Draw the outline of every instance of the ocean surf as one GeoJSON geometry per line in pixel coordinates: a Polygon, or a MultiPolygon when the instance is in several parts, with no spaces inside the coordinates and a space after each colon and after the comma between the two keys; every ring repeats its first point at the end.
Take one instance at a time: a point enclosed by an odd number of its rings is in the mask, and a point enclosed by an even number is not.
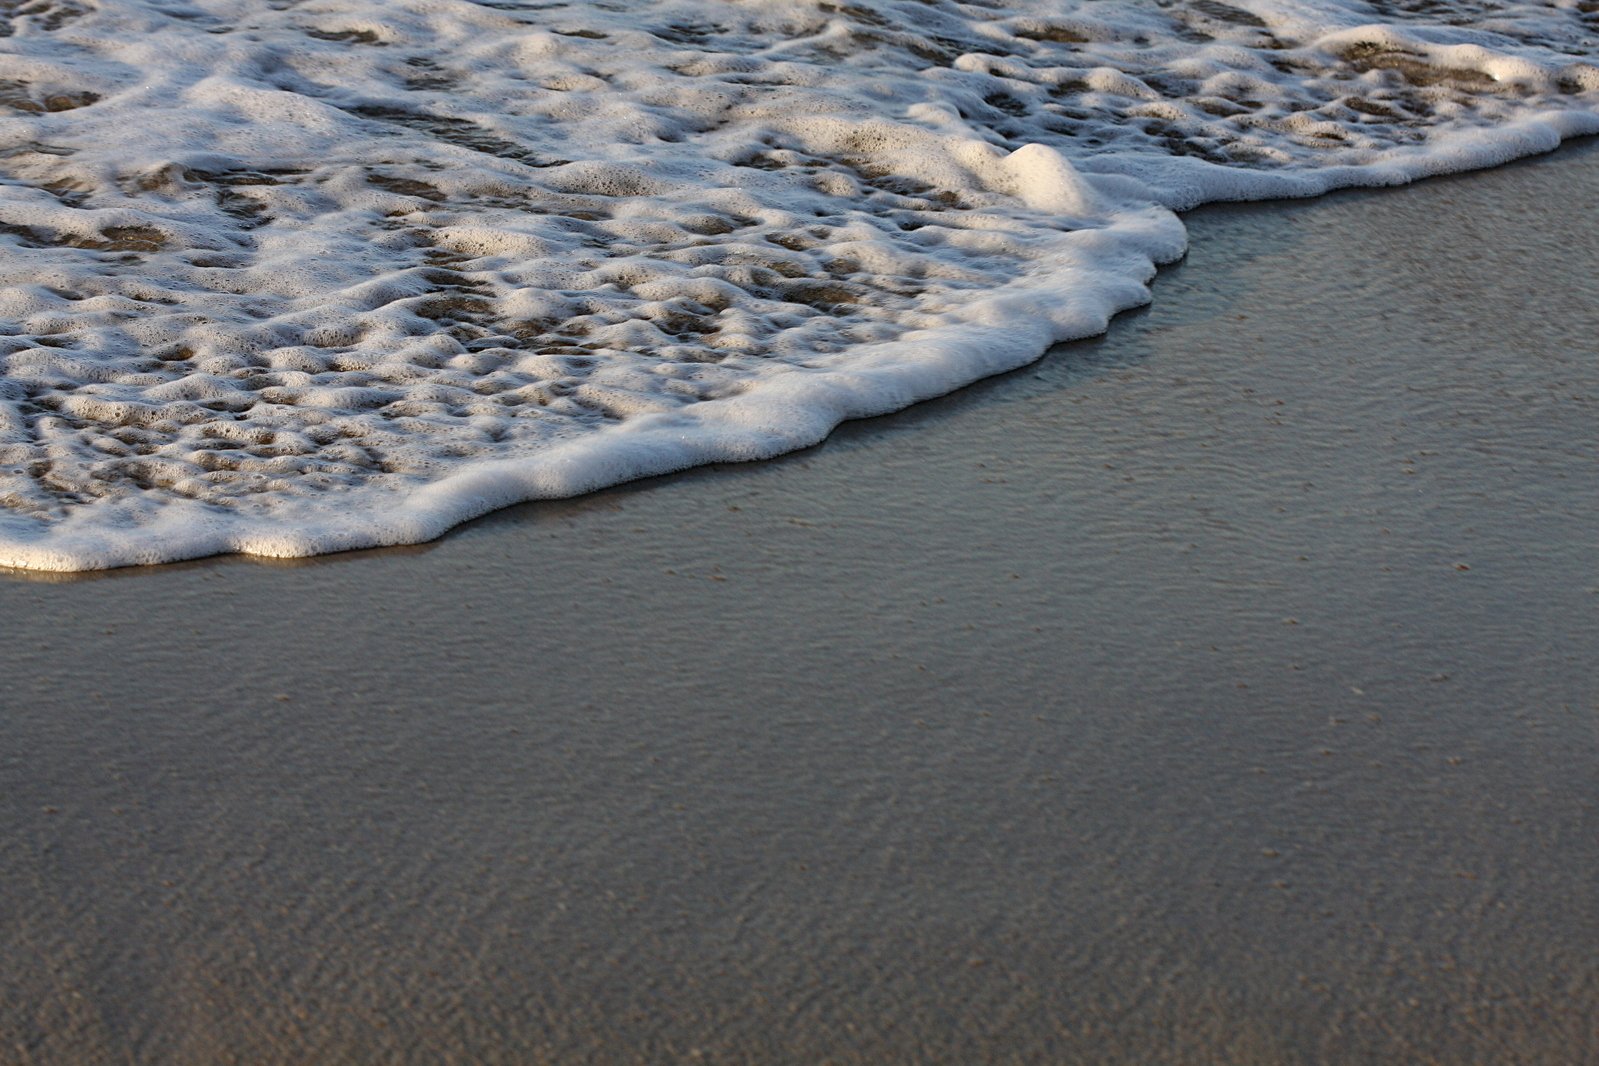
{"type": "Polygon", "coordinates": [[[952,0],[674,0],[662,4],[384,0],[262,5],[236,0],[44,0],[0,13],[0,566],[79,571],[232,552],[284,557],[428,540],[465,520],[520,501],[564,496],[707,462],[766,458],[817,442],[842,420],[888,412],[1038,359],[1053,343],[1101,332],[1116,312],[1146,302],[1156,266],[1182,256],[1187,235],[1176,213],[1206,202],[1304,196],[1496,165],[1599,130],[1599,14],[1571,5],[1330,0],[963,2],[952,0]]]}

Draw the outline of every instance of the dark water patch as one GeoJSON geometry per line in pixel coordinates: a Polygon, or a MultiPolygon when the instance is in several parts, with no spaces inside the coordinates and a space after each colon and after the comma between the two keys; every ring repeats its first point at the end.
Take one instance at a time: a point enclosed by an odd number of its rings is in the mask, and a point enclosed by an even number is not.
{"type": "Polygon", "coordinates": [[[544,156],[529,148],[504,139],[467,120],[435,115],[386,105],[367,104],[346,108],[352,113],[364,118],[399,126],[428,135],[443,142],[484,154],[515,161],[531,167],[542,168],[565,165],[569,160],[544,156]]]}

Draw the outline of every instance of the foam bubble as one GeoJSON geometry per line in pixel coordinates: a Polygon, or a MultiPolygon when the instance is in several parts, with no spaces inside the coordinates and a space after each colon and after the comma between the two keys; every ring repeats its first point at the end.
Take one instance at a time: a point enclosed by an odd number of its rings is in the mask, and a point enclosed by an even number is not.
{"type": "Polygon", "coordinates": [[[452,0],[352,0],[282,8],[239,0],[91,5],[44,0],[0,15],[0,329],[0,565],[79,570],[232,551],[293,555],[427,539],[485,510],[718,460],[763,458],[819,441],[839,420],[889,411],[1035,359],[1053,342],[1102,330],[1115,312],[1146,300],[1154,266],[1181,255],[1186,237],[1173,212],[1212,200],[1308,195],[1496,164],[1599,129],[1599,18],[1575,5],[1262,0],[1152,2],[892,0],[670,0],[645,7],[452,0]]]}

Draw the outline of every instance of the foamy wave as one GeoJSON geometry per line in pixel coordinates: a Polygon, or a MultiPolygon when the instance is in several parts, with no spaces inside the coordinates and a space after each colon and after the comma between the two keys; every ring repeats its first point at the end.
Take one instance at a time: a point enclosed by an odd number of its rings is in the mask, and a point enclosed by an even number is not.
{"type": "Polygon", "coordinates": [[[912,0],[596,3],[358,0],[266,6],[244,0],[199,0],[180,7],[139,0],[38,0],[0,13],[0,566],[82,570],[232,551],[283,556],[430,539],[463,519],[521,500],[565,495],[708,461],[767,457],[820,440],[839,420],[885,412],[1033,360],[1053,342],[1102,330],[1114,312],[1144,301],[1155,265],[1181,255],[1185,234],[1172,212],[1210,200],[1308,194],[1496,164],[1599,129],[1599,15],[1545,5],[1178,0],[1156,3],[912,0]]]}

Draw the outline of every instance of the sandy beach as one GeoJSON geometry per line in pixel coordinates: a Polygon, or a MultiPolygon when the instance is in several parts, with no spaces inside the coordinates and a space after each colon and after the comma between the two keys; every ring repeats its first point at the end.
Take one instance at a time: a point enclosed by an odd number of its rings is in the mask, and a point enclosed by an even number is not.
{"type": "Polygon", "coordinates": [[[5,659],[0,801],[0,1063],[443,1062],[1571,1063],[1599,1059],[1599,669],[1599,301],[1599,151],[1589,142],[1503,169],[1388,191],[1191,213],[1191,255],[1156,281],[1154,304],[1024,370],[890,417],[847,425],[820,447],[770,463],[713,468],[493,515],[426,546],[273,564],[236,558],[67,578],[0,574],[5,659]]]}

